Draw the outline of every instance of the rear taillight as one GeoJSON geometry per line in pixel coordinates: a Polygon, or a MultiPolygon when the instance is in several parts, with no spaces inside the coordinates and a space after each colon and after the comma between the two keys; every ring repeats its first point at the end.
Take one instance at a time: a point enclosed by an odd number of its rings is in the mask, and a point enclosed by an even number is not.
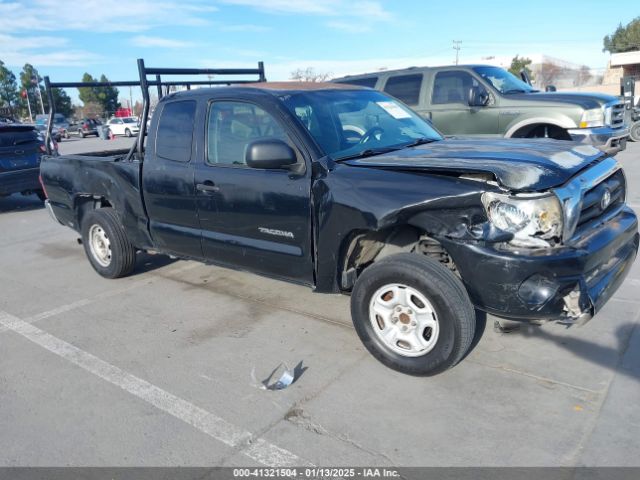
{"type": "Polygon", "coordinates": [[[39,147],[40,152],[42,153],[46,153],[46,148],[44,144],[40,144],[39,147]]]}
{"type": "Polygon", "coordinates": [[[42,177],[41,175],[38,176],[39,182],[40,184],[43,192],[46,198],[48,199],[48,196],[43,182],[42,177]]]}

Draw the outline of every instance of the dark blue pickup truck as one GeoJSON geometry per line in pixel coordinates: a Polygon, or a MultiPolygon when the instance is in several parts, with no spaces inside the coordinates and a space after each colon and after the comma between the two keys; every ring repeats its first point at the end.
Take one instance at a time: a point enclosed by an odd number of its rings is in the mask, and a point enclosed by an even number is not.
{"type": "Polygon", "coordinates": [[[44,140],[34,125],[0,122],[0,196],[7,196],[16,193],[30,194],[35,193],[44,201],[44,195],[38,177],[41,157],[45,151],[44,140]]]}
{"type": "Polygon", "coordinates": [[[547,319],[579,323],[591,318],[619,287],[635,258],[639,241],[636,215],[625,203],[627,185],[623,171],[614,158],[592,147],[554,140],[518,140],[446,139],[404,104],[378,91],[341,84],[257,83],[244,85],[182,91],[164,96],[155,110],[146,139],[138,139],[137,150],[114,155],[53,155],[44,157],[40,173],[48,196],[47,206],[57,221],[80,232],[88,260],[100,275],[113,279],[133,272],[137,252],[149,250],[245,270],[310,286],[317,292],[350,293],[352,316],[356,331],[369,351],[387,366],[409,374],[430,375],[453,366],[465,356],[474,336],[477,309],[505,318],[522,320],[547,319]]]}

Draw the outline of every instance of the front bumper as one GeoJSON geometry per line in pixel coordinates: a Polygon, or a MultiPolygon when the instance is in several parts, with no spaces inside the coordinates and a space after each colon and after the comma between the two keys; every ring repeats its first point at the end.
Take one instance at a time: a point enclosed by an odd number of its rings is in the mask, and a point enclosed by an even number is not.
{"type": "Polygon", "coordinates": [[[583,128],[569,129],[568,132],[572,138],[572,140],[580,143],[592,145],[609,154],[614,154],[625,149],[627,140],[629,136],[629,129],[626,127],[621,128],[601,127],[595,128],[583,128]]]}
{"type": "Polygon", "coordinates": [[[11,194],[37,190],[41,189],[38,177],[39,175],[39,167],[37,168],[31,168],[0,173],[0,195],[7,195],[11,194]]]}
{"type": "Polygon", "coordinates": [[[548,250],[519,251],[513,247],[501,249],[493,246],[446,241],[444,245],[456,264],[472,301],[477,308],[500,317],[519,320],[545,319],[574,321],[589,318],[602,308],[624,280],[637,254],[639,239],[637,217],[631,209],[625,206],[613,218],[594,228],[586,235],[571,246],[548,250]]]}

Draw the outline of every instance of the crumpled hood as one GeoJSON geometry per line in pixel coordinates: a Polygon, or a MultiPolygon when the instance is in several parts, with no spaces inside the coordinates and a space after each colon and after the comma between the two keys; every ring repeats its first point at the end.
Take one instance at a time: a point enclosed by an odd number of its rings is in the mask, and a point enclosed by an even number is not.
{"type": "Polygon", "coordinates": [[[359,167],[373,167],[389,169],[463,173],[489,173],[494,175],[501,186],[512,191],[540,191],[559,186],[563,184],[578,172],[591,164],[604,159],[607,155],[594,147],[566,141],[543,139],[498,139],[494,140],[463,138],[451,138],[415,147],[410,147],[400,150],[367,158],[347,160],[346,164],[359,167]]]}

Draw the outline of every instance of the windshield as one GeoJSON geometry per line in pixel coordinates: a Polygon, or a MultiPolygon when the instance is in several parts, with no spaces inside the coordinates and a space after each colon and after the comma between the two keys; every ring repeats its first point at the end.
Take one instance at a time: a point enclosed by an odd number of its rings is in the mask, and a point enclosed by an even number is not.
{"type": "Polygon", "coordinates": [[[325,153],[336,160],[357,156],[363,156],[401,148],[412,144],[423,143],[442,139],[441,135],[428,123],[400,102],[376,91],[366,90],[319,90],[283,94],[280,98],[286,106],[302,123],[325,153]]]}
{"type": "Polygon", "coordinates": [[[124,118],[122,119],[124,123],[136,123],[136,120],[133,118],[124,118]]]}
{"type": "Polygon", "coordinates": [[[474,71],[490,84],[498,91],[503,94],[524,93],[528,93],[536,91],[532,87],[509,72],[501,68],[488,66],[486,67],[475,67],[474,71]]]}

